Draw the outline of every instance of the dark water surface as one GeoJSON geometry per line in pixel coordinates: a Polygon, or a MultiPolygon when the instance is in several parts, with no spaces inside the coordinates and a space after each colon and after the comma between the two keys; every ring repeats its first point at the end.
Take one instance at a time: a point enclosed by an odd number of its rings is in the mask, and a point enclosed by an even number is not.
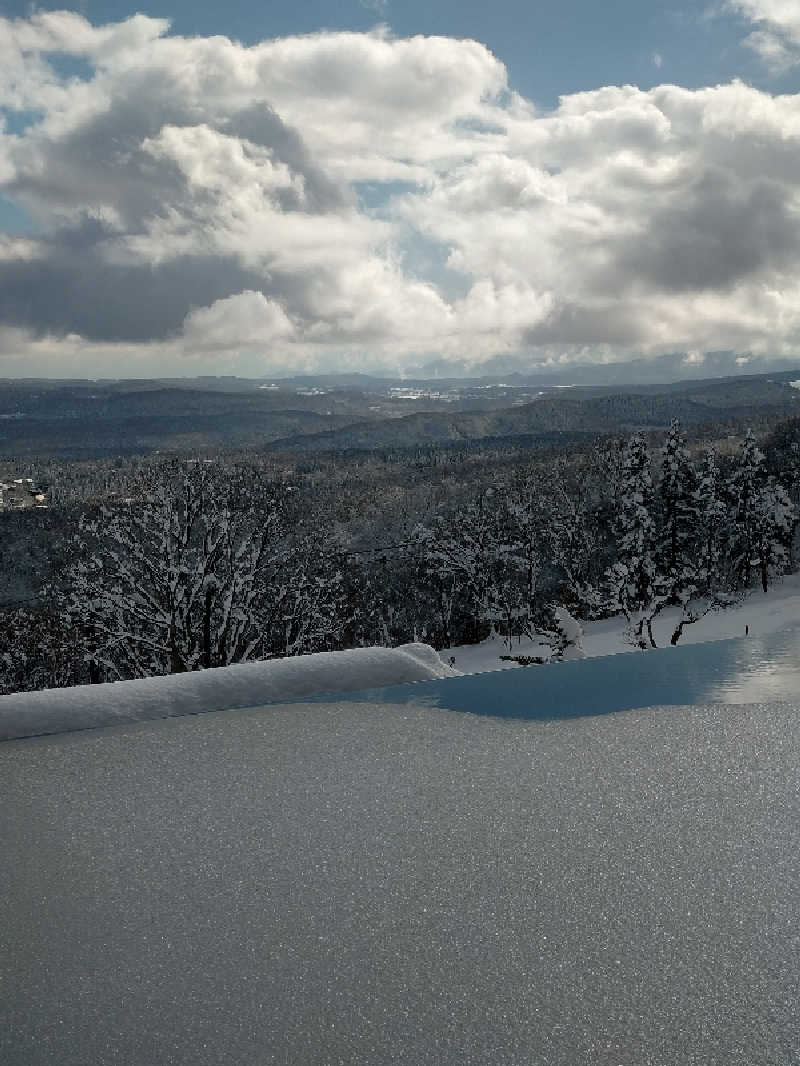
{"type": "MultiPolygon", "coordinates": [[[[346,700],[394,703],[426,701],[433,706],[491,716],[527,719],[560,719],[654,706],[716,703],[743,704],[764,701],[800,701],[800,627],[758,637],[732,639],[527,668],[470,675],[443,680],[400,685],[347,694],[346,700]]],[[[318,698],[328,702],[329,695],[318,698]]]]}

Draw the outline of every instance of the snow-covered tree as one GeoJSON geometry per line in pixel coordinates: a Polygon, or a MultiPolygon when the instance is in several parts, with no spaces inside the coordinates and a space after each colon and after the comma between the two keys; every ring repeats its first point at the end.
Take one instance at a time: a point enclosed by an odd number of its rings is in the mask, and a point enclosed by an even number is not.
{"type": "Polygon", "coordinates": [[[63,620],[52,607],[26,608],[18,607],[0,611],[0,694],[49,688],[64,687],[89,682],[90,678],[88,666],[82,659],[80,647],[76,645],[73,633],[63,625],[63,620]]]}
{"type": "Polygon", "coordinates": [[[728,512],[723,496],[724,488],[715,452],[709,447],[700,461],[694,493],[694,501],[697,525],[697,534],[694,546],[694,563],[696,584],[701,595],[709,595],[723,586],[722,555],[728,512]]]}
{"type": "Polygon", "coordinates": [[[755,440],[752,430],[748,428],[727,483],[727,489],[732,511],[732,527],[729,550],[731,564],[734,580],[739,587],[750,587],[757,536],[760,491],[766,479],[765,458],[755,440]]]}
{"type": "Polygon", "coordinates": [[[777,425],[768,436],[763,444],[768,471],[780,480],[795,505],[800,504],[800,417],[793,417],[777,425]]]}
{"type": "Polygon", "coordinates": [[[124,678],[194,670],[267,657],[274,626],[283,620],[296,585],[290,576],[288,543],[278,500],[261,491],[257,500],[248,479],[206,464],[192,464],[182,477],[157,480],[141,497],[102,507],[96,515],[84,519],[78,536],[77,559],[70,572],[66,608],[78,633],[84,634],[88,656],[113,676],[124,678]]]}
{"type": "Polygon", "coordinates": [[[466,635],[467,639],[477,639],[487,626],[499,623],[512,627],[525,613],[525,600],[520,569],[523,564],[522,546],[511,527],[502,494],[490,489],[473,502],[448,515],[438,515],[432,523],[418,526],[414,535],[428,574],[444,596],[456,592],[469,619],[466,635]]]}
{"type": "Polygon", "coordinates": [[[657,594],[656,541],[656,526],[654,516],[654,496],[650,457],[644,437],[637,433],[631,437],[623,451],[614,525],[617,542],[617,560],[606,573],[606,584],[609,606],[625,615],[628,620],[631,639],[640,647],[655,646],[650,629],[650,610],[657,594]]]}
{"type": "Polygon", "coordinates": [[[734,579],[738,587],[745,588],[750,587],[756,572],[765,593],[771,577],[786,570],[790,555],[790,544],[796,516],[787,492],[778,481],[767,473],[764,455],[756,443],[752,430],[748,429],[730,475],[727,486],[733,520],[730,544],[730,561],[734,579]]]}
{"type": "Polygon", "coordinates": [[[696,544],[698,529],[698,502],[695,489],[696,476],[679,422],[673,419],[662,452],[662,463],[658,494],[661,510],[661,525],[657,541],[656,560],[660,578],[669,588],[676,602],[680,600],[683,590],[695,581],[696,544]]]}
{"type": "Polygon", "coordinates": [[[538,479],[528,476],[518,488],[510,488],[505,491],[502,503],[507,517],[506,525],[507,535],[503,559],[505,563],[504,573],[506,626],[510,637],[515,629],[532,636],[537,614],[540,608],[541,578],[547,563],[549,531],[552,519],[551,502],[543,491],[544,487],[538,479]]]}
{"type": "Polygon", "coordinates": [[[583,646],[583,628],[567,609],[560,605],[555,605],[552,610],[557,636],[556,640],[553,644],[553,658],[565,661],[585,658],[585,652],[583,646]]]}
{"type": "Polygon", "coordinates": [[[290,550],[278,551],[275,556],[285,562],[276,578],[265,590],[269,600],[275,607],[273,618],[277,615],[268,649],[284,657],[341,648],[342,634],[350,620],[345,591],[345,560],[332,547],[312,534],[291,541],[290,550]]]}
{"type": "Polygon", "coordinates": [[[792,532],[788,545],[789,556],[787,565],[791,571],[795,566],[795,539],[800,520],[800,418],[793,417],[775,427],[764,443],[764,450],[768,469],[786,491],[794,509],[793,516],[792,532]]]}
{"type": "Polygon", "coordinates": [[[774,477],[768,477],[764,485],[759,489],[756,501],[753,528],[753,562],[757,567],[762,589],[766,594],[771,578],[787,572],[790,560],[790,547],[795,521],[795,510],[785,489],[774,477]]]}

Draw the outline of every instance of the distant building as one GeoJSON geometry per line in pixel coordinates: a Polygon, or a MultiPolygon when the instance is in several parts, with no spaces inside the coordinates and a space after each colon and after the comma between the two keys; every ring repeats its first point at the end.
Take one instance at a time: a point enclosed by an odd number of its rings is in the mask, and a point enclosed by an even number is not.
{"type": "Polygon", "coordinates": [[[31,478],[17,478],[10,482],[0,482],[0,511],[17,510],[22,510],[36,507],[43,508],[47,506],[46,495],[38,490],[31,478]]]}

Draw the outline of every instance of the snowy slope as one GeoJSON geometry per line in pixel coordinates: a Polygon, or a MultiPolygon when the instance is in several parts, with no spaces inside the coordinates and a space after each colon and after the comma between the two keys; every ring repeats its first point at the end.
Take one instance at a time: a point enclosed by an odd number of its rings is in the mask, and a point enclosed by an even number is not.
{"type": "MultiPolygon", "coordinates": [[[[752,636],[763,636],[800,625],[800,574],[792,574],[770,587],[767,595],[760,590],[753,591],[739,606],[709,615],[684,630],[679,646],[745,636],[746,631],[752,636]]],[[[466,674],[519,667],[518,663],[503,661],[499,656],[544,655],[548,649],[531,640],[515,641],[511,650],[501,637],[494,636],[479,644],[449,648],[440,652],[442,660],[448,662],[451,656],[455,658],[455,668],[466,674]]],[[[615,617],[600,621],[583,623],[582,647],[586,657],[604,656],[637,651],[625,638],[625,623],[623,618],[615,617]]],[[[679,616],[677,609],[665,611],[656,621],[654,629],[659,647],[669,647],[669,638],[679,616]]]]}

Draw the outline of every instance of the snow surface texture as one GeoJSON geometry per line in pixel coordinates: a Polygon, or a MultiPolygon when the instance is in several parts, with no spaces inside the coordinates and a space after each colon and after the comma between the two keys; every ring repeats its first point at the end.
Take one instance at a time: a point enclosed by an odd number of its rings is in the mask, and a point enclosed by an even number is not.
{"type": "Polygon", "coordinates": [[[255,706],[270,702],[301,699],[321,694],[382,687],[395,684],[457,676],[458,671],[444,664],[432,647],[415,642],[394,649],[371,648],[271,660],[183,674],[96,685],[88,685],[0,696],[0,740],[95,728],[127,721],[139,721],[255,706]]]}
{"type": "Polygon", "coordinates": [[[413,705],[356,705],[338,701],[150,722],[0,744],[4,881],[0,949],[0,1061],[6,1066],[696,1066],[787,1066],[800,1062],[800,939],[800,714],[785,705],[674,707],[547,722],[510,721],[413,705]]]}

